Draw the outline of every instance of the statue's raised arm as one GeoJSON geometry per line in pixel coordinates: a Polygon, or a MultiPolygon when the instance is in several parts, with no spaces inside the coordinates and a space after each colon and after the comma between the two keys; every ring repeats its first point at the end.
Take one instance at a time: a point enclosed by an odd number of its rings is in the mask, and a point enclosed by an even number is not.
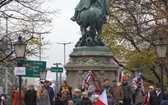
{"type": "Polygon", "coordinates": [[[80,0],[80,1],[77,5],[75,9],[75,13],[73,17],[71,17],[72,22],[73,21],[76,21],[78,25],[79,25],[81,30],[82,36],[76,45],[76,47],[81,46],[96,46],[94,45],[104,46],[103,42],[101,41],[102,25],[107,22],[106,15],[108,15],[108,8],[106,4],[106,0],[80,0]],[[90,28],[87,32],[86,29],[89,27],[90,28]]]}

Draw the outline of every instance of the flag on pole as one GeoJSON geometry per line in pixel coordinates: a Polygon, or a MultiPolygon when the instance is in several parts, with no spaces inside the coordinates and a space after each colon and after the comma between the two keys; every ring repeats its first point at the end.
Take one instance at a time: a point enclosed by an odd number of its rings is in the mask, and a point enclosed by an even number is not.
{"type": "Polygon", "coordinates": [[[106,88],[102,93],[99,98],[95,104],[96,105],[108,105],[107,97],[106,92],[106,88]]]}

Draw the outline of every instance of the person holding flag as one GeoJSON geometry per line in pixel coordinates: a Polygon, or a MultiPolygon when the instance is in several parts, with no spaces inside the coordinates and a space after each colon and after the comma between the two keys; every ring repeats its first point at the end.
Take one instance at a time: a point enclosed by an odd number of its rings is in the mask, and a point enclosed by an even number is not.
{"type": "Polygon", "coordinates": [[[97,103],[96,101],[94,105],[108,105],[107,94],[106,93],[106,89],[104,89],[104,90],[100,96],[99,97],[97,101],[97,103]]]}

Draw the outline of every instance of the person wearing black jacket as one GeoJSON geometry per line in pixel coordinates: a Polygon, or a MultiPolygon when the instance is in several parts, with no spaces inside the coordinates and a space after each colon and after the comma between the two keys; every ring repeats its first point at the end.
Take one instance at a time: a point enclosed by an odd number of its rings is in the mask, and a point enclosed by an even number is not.
{"type": "Polygon", "coordinates": [[[53,104],[52,100],[56,97],[55,96],[53,88],[49,86],[50,84],[51,83],[47,80],[45,80],[43,84],[44,84],[44,86],[48,93],[50,101],[50,104],[53,105],[53,104]]]}
{"type": "Polygon", "coordinates": [[[88,92],[84,92],[83,91],[81,100],[80,105],[92,105],[92,103],[88,96],[88,92]]]}
{"type": "Polygon", "coordinates": [[[130,85],[128,83],[126,77],[124,77],[122,78],[122,82],[121,86],[123,90],[124,94],[123,105],[131,105],[132,93],[132,89],[130,85]]]}
{"type": "Polygon", "coordinates": [[[35,92],[34,87],[35,86],[31,85],[29,86],[29,90],[27,90],[25,94],[24,101],[26,105],[36,105],[36,90],[35,92]]]}
{"type": "MultiPolygon", "coordinates": [[[[161,98],[161,85],[157,85],[156,88],[155,92],[154,90],[150,97],[149,102],[150,100],[150,105],[160,105],[161,101],[162,101],[161,98]]],[[[163,101],[165,98],[165,94],[163,92],[163,101]]]]}
{"type": "Polygon", "coordinates": [[[7,101],[6,96],[5,94],[1,94],[0,97],[0,105],[7,105],[7,102],[6,99],[7,101]]]}
{"type": "Polygon", "coordinates": [[[61,100],[62,96],[62,93],[60,92],[58,92],[56,96],[55,103],[55,105],[64,105],[62,98],[61,100]]]}

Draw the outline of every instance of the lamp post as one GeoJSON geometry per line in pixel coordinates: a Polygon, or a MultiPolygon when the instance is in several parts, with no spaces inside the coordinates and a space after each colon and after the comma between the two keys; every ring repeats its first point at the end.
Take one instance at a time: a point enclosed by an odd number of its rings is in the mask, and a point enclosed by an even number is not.
{"type": "MultiPolygon", "coordinates": [[[[72,44],[72,42],[68,42],[66,43],[56,43],[59,44],[64,45],[64,65],[65,67],[66,57],[66,45],[68,44],[72,44]]],[[[60,87],[61,85],[62,77],[62,73],[60,73],[60,87]]]]}
{"type": "MultiPolygon", "coordinates": [[[[162,60],[162,59],[166,57],[167,49],[167,45],[163,40],[163,38],[160,38],[159,42],[156,43],[155,46],[156,51],[158,58],[162,60]]],[[[160,78],[161,88],[161,100],[163,100],[163,66],[161,63],[161,74],[160,78]]]]}
{"type": "Polygon", "coordinates": [[[46,78],[47,72],[48,71],[42,68],[43,69],[39,70],[39,73],[40,81],[43,80],[47,79],[46,78]]]}
{"type": "MultiPolygon", "coordinates": [[[[59,85],[58,78],[58,72],[56,72],[56,84],[55,82],[56,88],[56,92],[60,91],[59,90],[58,87],[59,89],[58,83],[59,85]]],[[[55,67],[57,67],[62,64],[60,63],[54,63],[52,64],[57,66],[55,67]]],[[[60,82],[61,82],[61,81],[60,80],[60,82]]]]}
{"type": "MultiPolygon", "coordinates": [[[[19,35],[18,40],[17,42],[13,44],[15,52],[16,57],[18,61],[17,65],[18,67],[22,67],[21,59],[22,60],[23,60],[25,56],[26,46],[27,44],[22,41],[22,37],[20,36],[19,35]]],[[[19,105],[21,105],[21,81],[22,83],[21,79],[22,81],[22,77],[20,74],[19,77],[19,105]]]]}

